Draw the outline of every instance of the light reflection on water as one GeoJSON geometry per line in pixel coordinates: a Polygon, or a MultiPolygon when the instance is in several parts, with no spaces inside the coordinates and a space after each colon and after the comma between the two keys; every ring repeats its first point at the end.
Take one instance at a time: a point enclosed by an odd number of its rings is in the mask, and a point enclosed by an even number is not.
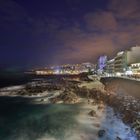
{"type": "Polygon", "coordinates": [[[130,138],[127,140],[136,140],[129,129],[129,133],[125,131],[126,127],[122,122],[116,118],[114,118],[113,111],[108,107],[105,113],[104,117],[101,112],[97,112],[98,117],[92,119],[87,116],[89,115],[84,115],[87,110],[88,109],[82,108],[80,104],[74,105],[67,105],[59,104],[55,105],[49,104],[51,105],[39,104],[30,104],[30,99],[1,97],[0,100],[0,140],[99,140],[97,136],[98,128],[93,123],[101,123],[100,126],[101,128],[108,129],[108,135],[101,140],[114,140],[114,136],[117,134],[126,140],[126,136],[130,138]],[[107,111],[109,114],[109,118],[106,114],[107,111]],[[79,116],[80,112],[83,115],[79,116]],[[111,122],[112,117],[114,122],[111,122]],[[102,120],[102,122],[99,121],[102,120]]]}

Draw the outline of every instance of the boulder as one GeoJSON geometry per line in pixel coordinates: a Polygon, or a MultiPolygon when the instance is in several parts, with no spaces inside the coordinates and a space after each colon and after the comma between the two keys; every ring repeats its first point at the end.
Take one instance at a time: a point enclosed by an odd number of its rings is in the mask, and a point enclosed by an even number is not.
{"type": "Polygon", "coordinates": [[[103,137],[105,135],[106,131],[104,130],[99,130],[98,133],[98,137],[103,137]]]}
{"type": "Polygon", "coordinates": [[[87,114],[93,117],[97,114],[96,113],[94,110],[92,110],[87,114]]]}
{"type": "Polygon", "coordinates": [[[115,140],[123,140],[121,138],[117,136],[115,140]]]}

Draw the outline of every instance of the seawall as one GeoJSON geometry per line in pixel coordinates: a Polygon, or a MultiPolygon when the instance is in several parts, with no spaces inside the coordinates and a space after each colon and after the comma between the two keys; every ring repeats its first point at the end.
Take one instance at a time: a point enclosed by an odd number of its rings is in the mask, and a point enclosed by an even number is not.
{"type": "Polygon", "coordinates": [[[140,99],[140,82],[138,81],[131,80],[127,79],[119,78],[115,77],[111,78],[112,77],[107,77],[105,78],[101,78],[100,82],[101,81],[105,86],[105,89],[108,91],[114,92],[116,94],[123,94],[130,95],[138,99],[140,99]]]}

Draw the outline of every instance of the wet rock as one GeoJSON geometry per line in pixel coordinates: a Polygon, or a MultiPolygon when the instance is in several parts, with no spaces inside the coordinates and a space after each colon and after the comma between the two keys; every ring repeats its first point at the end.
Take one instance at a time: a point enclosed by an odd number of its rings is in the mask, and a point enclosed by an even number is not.
{"type": "Polygon", "coordinates": [[[92,110],[87,114],[93,117],[96,116],[96,112],[93,110],[92,110]]]}
{"type": "Polygon", "coordinates": [[[99,128],[100,127],[100,123],[96,123],[95,125],[94,123],[94,126],[99,128]]]}
{"type": "Polygon", "coordinates": [[[92,102],[93,105],[97,105],[97,102],[95,101],[92,102]]]}
{"type": "Polygon", "coordinates": [[[123,118],[122,118],[125,123],[132,123],[134,119],[134,117],[132,111],[133,110],[128,110],[124,112],[123,118]]]}
{"type": "Polygon", "coordinates": [[[139,130],[140,130],[140,120],[136,120],[132,125],[133,127],[136,131],[139,130]]]}
{"type": "Polygon", "coordinates": [[[45,101],[43,100],[45,99],[40,99],[41,102],[45,101]]]}
{"type": "Polygon", "coordinates": [[[98,133],[98,137],[103,137],[105,135],[106,131],[104,130],[99,130],[98,133]]]}
{"type": "Polygon", "coordinates": [[[104,105],[102,104],[101,103],[98,107],[99,111],[100,110],[104,109],[104,105]]]}
{"type": "Polygon", "coordinates": [[[70,91],[68,92],[66,89],[65,91],[60,94],[60,95],[56,97],[51,99],[52,104],[53,103],[57,103],[61,101],[64,103],[69,104],[73,103],[71,104],[76,103],[80,100],[79,99],[78,97],[74,92],[70,91]]]}
{"type": "Polygon", "coordinates": [[[21,90],[16,94],[21,95],[26,95],[27,93],[28,92],[24,89],[22,90],[21,90]]]}
{"type": "Polygon", "coordinates": [[[55,98],[51,98],[50,101],[50,102],[54,104],[55,103],[59,102],[59,100],[56,96],[55,98]]]}
{"type": "Polygon", "coordinates": [[[115,140],[123,140],[121,138],[117,136],[115,140]]]}

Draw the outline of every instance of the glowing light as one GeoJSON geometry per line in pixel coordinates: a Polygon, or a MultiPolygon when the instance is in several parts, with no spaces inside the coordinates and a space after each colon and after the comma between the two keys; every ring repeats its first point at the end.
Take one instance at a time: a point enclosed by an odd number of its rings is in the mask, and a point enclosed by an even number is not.
{"type": "Polygon", "coordinates": [[[117,76],[121,76],[121,73],[117,72],[116,75],[117,76]]]}

